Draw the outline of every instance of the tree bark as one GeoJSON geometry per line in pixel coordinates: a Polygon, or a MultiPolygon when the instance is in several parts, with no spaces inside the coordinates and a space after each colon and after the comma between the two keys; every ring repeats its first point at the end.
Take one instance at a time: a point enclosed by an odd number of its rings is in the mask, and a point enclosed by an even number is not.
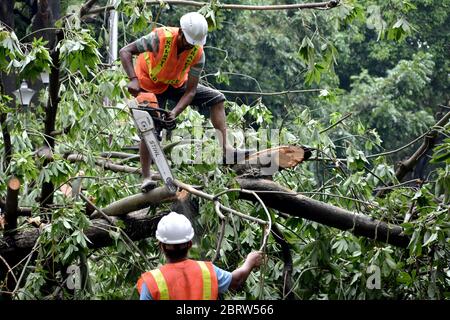
{"type": "MultiPolygon", "coordinates": [[[[238,178],[237,181],[243,189],[255,191],[266,205],[266,206],[290,215],[303,218],[342,230],[351,232],[357,236],[361,236],[394,245],[395,246],[406,248],[410,241],[409,237],[402,233],[403,229],[399,226],[395,225],[391,225],[381,221],[375,220],[367,216],[345,210],[295,193],[291,190],[287,189],[272,181],[264,179],[250,179],[238,178]],[[259,191],[269,191],[274,193],[257,192],[259,191]]],[[[256,202],[255,198],[249,194],[241,193],[240,198],[256,202]]]]}
{"type": "Polygon", "coordinates": [[[19,179],[15,177],[11,177],[7,184],[7,192],[5,208],[5,231],[14,231],[17,227],[18,195],[19,195],[20,183],[19,179]]]}
{"type": "MultiPolygon", "coordinates": [[[[5,153],[4,163],[3,164],[5,168],[9,165],[12,153],[12,148],[11,139],[8,128],[6,123],[7,117],[7,113],[0,113],[0,125],[3,137],[3,141],[5,153]]],[[[14,28],[14,14],[13,12],[15,0],[11,0],[9,1],[0,1],[0,21],[5,24],[13,30],[14,28]]],[[[11,96],[16,86],[16,76],[2,72],[0,72],[0,93],[11,96]]],[[[15,104],[13,100],[12,102],[8,103],[8,106],[12,108],[15,104]]]]}
{"type": "Polygon", "coordinates": [[[292,289],[293,281],[292,282],[293,263],[292,256],[289,243],[286,240],[283,234],[277,225],[278,224],[272,224],[272,230],[273,236],[275,240],[281,248],[282,258],[284,263],[283,272],[283,286],[282,290],[283,294],[283,298],[289,300],[293,300],[295,297],[292,289]]]}
{"type": "Polygon", "coordinates": [[[53,12],[49,6],[48,0],[40,0],[38,3],[38,10],[32,21],[32,31],[34,31],[33,37],[37,39],[42,38],[48,42],[47,47],[52,49],[54,46],[55,38],[55,34],[54,30],[47,29],[53,27],[54,21],[53,12]]]}
{"type": "MultiPolygon", "coordinates": [[[[431,130],[425,137],[422,144],[420,146],[407,160],[401,161],[396,170],[395,174],[398,181],[401,182],[404,177],[411,171],[412,171],[421,158],[430,150],[434,147],[436,138],[438,135],[438,130],[431,130]]],[[[433,126],[439,128],[445,126],[450,119],[450,112],[448,112],[433,126]]],[[[391,190],[383,190],[385,189],[379,191],[376,195],[377,197],[381,197],[391,190]]]]}
{"type": "Polygon", "coordinates": [[[8,167],[11,160],[12,154],[12,147],[11,138],[6,121],[7,119],[7,114],[5,113],[0,113],[0,125],[2,133],[3,139],[3,146],[5,154],[3,166],[6,168],[8,167]]]}
{"type": "MultiPolygon", "coordinates": [[[[50,135],[55,129],[55,124],[59,100],[60,78],[60,70],[59,51],[55,47],[52,51],[51,56],[53,63],[51,68],[49,88],[49,97],[47,102],[44,132],[46,138],[45,142],[48,147],[53,151],[55,144],[55,139],[50,135]]],[[[40,201],[41,207],[47,207],[53,203],[54,184],[50,182],[44,182],[42,186],[40,201]]],[[[57,37],[56,42],[57,43],[62,39],[63,35],[62,31],[56,33],[57,37]]],[[[48,164],[51,160],[45,160],[44,166],[48,164]]]]}
{"type": "MultiPolygon", "coordinates": [[[[424,154],[429,150],[433,148],[435,144],[435,140],[438,134],[438,130],[432,130],[424,139],[420,147],[416,150],[412,156],[405,161],[402,161],[396,171],[396,175],[397,179],[401,182],[405,175],[411,171],[424,154]]],[[[446,113],[435,125],[435,127],[444,127],[450,119],[450,112],[446,113]]]]}
{"type": "MultiPolygon", "coordinates": [[[[125,215],[128,213],[149,207],[149,206],[169,201],[173,201],[175,198],[165,186],[156,188],[146,193],[141,193],[129,196],[119,200],[109,205],[102,210],[106,215],[111,216],[125,215]]],[[[91,218],[96,218],[100,217],[100,212],[94,212],[91,216],[91,218]]]]}
{"type": "MultiPolygon", "coordinates": [[[[30,217],[32,212],[32,209],[28,207],[18,207],[17,210],[17,215],[20,216],[25,216],[30,217]]],[[[6,202],[4,199],[0,199],[0,208],[2,212],[6,211],[6,202]]]]}

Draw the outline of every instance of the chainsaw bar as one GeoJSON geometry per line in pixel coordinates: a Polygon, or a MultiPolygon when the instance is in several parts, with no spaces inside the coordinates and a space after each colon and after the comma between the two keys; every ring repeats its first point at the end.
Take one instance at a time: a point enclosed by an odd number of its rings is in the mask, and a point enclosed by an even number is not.
{"type": "Polygon", "coordinates": [[[155,163],[163,181],[169,191],[175,194],[177,190],[177,188],[174,183],[174,179],[164,153],[161,148],[156,133],[155,124],[150,114],[146,111],[139,110],[135,100],[129,100],[128,105],[130,108],[134,122],[138,130],[140,138],[144,140],[148,150],[149,150],[151,157],[155,163]]]}

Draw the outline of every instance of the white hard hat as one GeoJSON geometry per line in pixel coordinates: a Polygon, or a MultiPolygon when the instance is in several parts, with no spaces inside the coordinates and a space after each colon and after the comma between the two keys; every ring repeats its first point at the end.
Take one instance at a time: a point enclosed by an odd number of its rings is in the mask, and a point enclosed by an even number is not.
{"type": "Polygon", "coordinates": [[[191,12],[182,16],[180,20],[180,25],[182,29],[186,39],[189,44],[194,45],[204,45],[206,42],[207,33],[208,29],[208,25],[206,20],[202,14],[195,12],[191,12]]]}
{"type": "Polygon", "coordinates": [[[194,231],[190,222],[184,215],[175,212],[171,212],[162,218],[159,222],[157,226],[156,234],[156,238],[161,242],[165,244],[178,244],[185,243],[191,240],[194,235],[194,231]]]}

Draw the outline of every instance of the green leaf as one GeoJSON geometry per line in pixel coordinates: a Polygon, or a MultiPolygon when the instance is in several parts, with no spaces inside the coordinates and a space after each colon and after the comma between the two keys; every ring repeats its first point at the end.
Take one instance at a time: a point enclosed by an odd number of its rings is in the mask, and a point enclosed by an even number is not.
{"type": "Polygon", "coordinates": [[[404,284],[408,286],[411,284],[412,280],[411,276],[406,272],[402,272],[404,271],[400,272],[396,279],[398,283],[400,283],[404,284]]]}

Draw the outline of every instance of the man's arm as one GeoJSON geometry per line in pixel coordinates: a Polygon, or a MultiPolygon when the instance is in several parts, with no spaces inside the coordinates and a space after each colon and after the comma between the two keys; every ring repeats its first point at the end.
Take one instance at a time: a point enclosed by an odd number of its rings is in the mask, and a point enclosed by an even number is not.
{"type": "Polygon", "coordinates": [[[196,93],[197,87],[200,78],[189,75],[186,84],[186,90],[182,97],[180,99],[175,107],[170,112],[170,116],[168,120],[174,120],[192,101],[196,93]]]}
{"type": "Polygon", "coordinates": [[[247,256],[246,260],[242,266],[232,272],[232,279],[229,288],[233,290],[237,290],[246,280],[254,268],[258,267],[262,264],[263,258],[263,253],[260,251],[254,251],[247,256]]]}
{"type": "Polygon", "coordinates": [[[141,90],[138,79],[134,70],[133,61],[133,55],[136,55],[140,53],[137,47],[136,41],[122,48],[119,52],[120,59],[123,67],[126,73],[130,80],[128,86],[128,90],[133,96],[137,96],[141,90]]]}
{"type": "Polygon", "coordinates": [[[205,62],[205,53],[203,52],[198,62],[190,68],[190,70],[188,74],[188,78],[186,84],[186,89],[185,94],[181,97],[179,101],[175,107],[170,113],[170,118],[173,120],[190,104],[195,96],[199,80],[200,75],[203,69],[205,62]]]}

